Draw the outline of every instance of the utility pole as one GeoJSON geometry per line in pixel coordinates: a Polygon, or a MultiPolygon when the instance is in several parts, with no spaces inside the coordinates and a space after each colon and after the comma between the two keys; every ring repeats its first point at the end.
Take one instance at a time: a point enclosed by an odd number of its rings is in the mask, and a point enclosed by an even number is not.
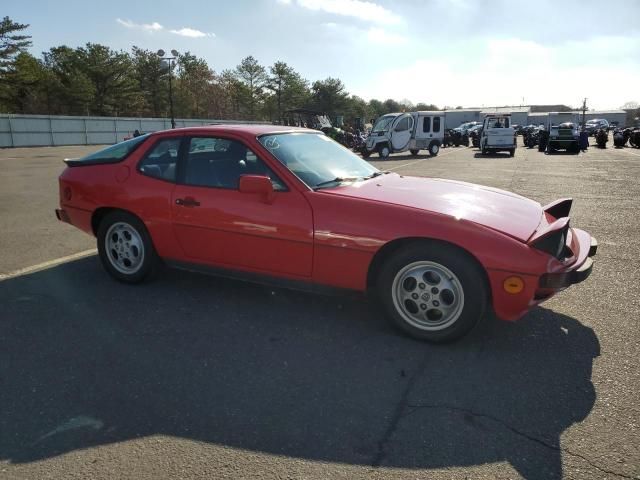
{"type": "Polygon", "coordinates": [[[172,130],[176,128],[176,125],[174,115],[173,105],[172,82],[172,70],[176,60],[178,56],[178,52],[175,50],[171,50],[171,54],[174,56],[165,56],[164,50],[160,50],[156,53],[161,60],[168,62],[169,84],[169,102],[170,106],[171,126],[172,130]]]}
{"type": "Polygon", "coordinates": [[[584,98],[582,108],[582,127],[581,131],[585,131],[585,125],[586,111],[587,107],[586,104],[587,98],[584,98]]]}

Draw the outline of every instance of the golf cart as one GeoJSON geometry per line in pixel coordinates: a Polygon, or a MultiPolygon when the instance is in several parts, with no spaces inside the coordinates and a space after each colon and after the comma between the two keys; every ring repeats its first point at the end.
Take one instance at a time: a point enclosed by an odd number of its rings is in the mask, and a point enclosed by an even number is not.
{"type": "Polygon", "coordinates": [[[386,158],[392,153],[410,151],[412,155],[417,155],[421,149],[427,149],[432,157],[437,155],[444,138],[445,121],[443,112],[433,111],[419,111],[421,112],[393,113],[379,117],[375,123],[364,147],[361,152],[365,159],[373,153],[377,152],[381,158],[386,158]]]}
{"type": "Polygon", "coordinates": [[[579,134],[576,121],[576,114],[569,112],[549,112],[547,119],[548,143],[546,149],[548,153],[552,153],[558,150],[565,150],[568,152],[577,154],[580,152],[579,139],[579,134]]]}

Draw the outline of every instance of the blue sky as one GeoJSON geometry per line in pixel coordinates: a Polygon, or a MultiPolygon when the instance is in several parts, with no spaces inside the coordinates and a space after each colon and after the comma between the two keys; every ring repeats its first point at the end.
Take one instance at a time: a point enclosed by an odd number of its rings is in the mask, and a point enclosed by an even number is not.
{"type": "Polygon", "coordinates": [[[475,106],[559,103],[578,105],[585,96],[590,107],[598,109],[618,108],[627,101],[640,101],[640,0],[610,0],[606,2],[586,0],[483,0],[337,0],[119,1],[90,2],[74,0],[56,3],[34,0],[6,2],[2,11],[16,21],[30,24],[34,55],[62,43],[74,47],[89,42],[103,43],[117,49],[129,50],[133,45],[151,49],[189,51],[204,58],[215,71],[232,68],[244,57],[251,54],[266,66],[279,59],[288,62],[310,81],[331,76],[342,78],[349,92],[363,97],[433,103],[442,106],[475,106]]]}

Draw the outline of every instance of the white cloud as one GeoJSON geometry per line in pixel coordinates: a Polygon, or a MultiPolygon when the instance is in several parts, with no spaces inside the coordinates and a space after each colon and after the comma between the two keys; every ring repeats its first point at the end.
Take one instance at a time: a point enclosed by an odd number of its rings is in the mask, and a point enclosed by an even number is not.
{"type": "MultiPolygon", "coordinates": [[[[364,21],[380,24],[397,24],[402,23],[402,18],[386,8],[372,2],[360,0],[296,0],[298,5],[304,8],[315,11],[321,11],[327,13],[357,18],[364,21]]],[[[291,3],[291,0],[286,1],[278,0],[279,3],[291,3]]]]}
{"type": "Polygon", "coordinates": [[[602,55],[594,56],[591,50],[576,49],[570,42],[547,46],[517,38],[503,39],[484,39],[481,53],[464,65],[442,56],[422,57],[397,68],[389,69],[388,65],[370,78],[362,90],[353,92],[367,98],[389,98],[406,97],[415,103],[425,102],[451,106],[461,105],[468,106],[520,105],[524,97],[524,104],[567,104],[571,106],[578,106],[584,97],[589,97],[589,107],[597,109],[616,108],[631,98],[629,92],[635,91],[640,73],[640,65],[633,62],[610,61],[611,50],[602,49],[602,55]],[[616,88],[609,87],[613,79],[616,88]]]}
{"type": "Polygon", "coordinates": [[[367,32],[367,38],[370,43],[386,45],[390,46],[395,45],[400,45],[408,43],[408,38],[403,35],[387,31],[382,28],[378,27],[371,27],[367,32]]]}
{"type": "Polygon", "coordinates": [[[199,30],[190,28],[189,27],[185,27],[178,30],[170,30],[171,33],[182,36],[193,38],[211,37],[215,37],[215,34],[211,33],[206,33],[199,30]]]}
{"type": "Polygon", "coordinates": [[[154,22],[150,24],[137,24],[130,20],[126,19],[117,18],[116,21],[121,25],[131,29],[137,29],[145,31],[150,33],[158,31],[163,30],[163,26],[157,22],[154,22]]]}

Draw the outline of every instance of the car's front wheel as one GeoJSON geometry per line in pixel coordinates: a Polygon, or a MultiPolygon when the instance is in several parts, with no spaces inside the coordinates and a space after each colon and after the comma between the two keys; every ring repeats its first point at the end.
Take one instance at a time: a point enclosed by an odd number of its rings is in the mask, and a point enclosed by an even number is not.
{"type": "Polygon", "coordinates": [[[468,333],[482,317],[486,308],[488,293],[485,277],[479,266],[466,254],[449,245],[429,242],[414,244],[399,251],[387,260],[381,270],[378,285],[380,296],[390,318],[396,326],[415,338],[433,342],[445,342],[457,339],[468,333]]]}
{"type": "Polygon", "coordinates": [[[389,146],[385,144],[382,145],[378,147],[378,151],[379,157],[383,159],[387,159],[391,153],[390,150],[389,146]]]}
{"type": "Polygon", "coordinates": [[[98,252],[102,263],[106,271],[117,280],[128,283],[139,283],[146,279],[157,267],[159,261],[150,237],[143,223],[136,217],[128,213],[120,211],[115,211],[105,216],[99,225],[97,233],[98,252]]]}

